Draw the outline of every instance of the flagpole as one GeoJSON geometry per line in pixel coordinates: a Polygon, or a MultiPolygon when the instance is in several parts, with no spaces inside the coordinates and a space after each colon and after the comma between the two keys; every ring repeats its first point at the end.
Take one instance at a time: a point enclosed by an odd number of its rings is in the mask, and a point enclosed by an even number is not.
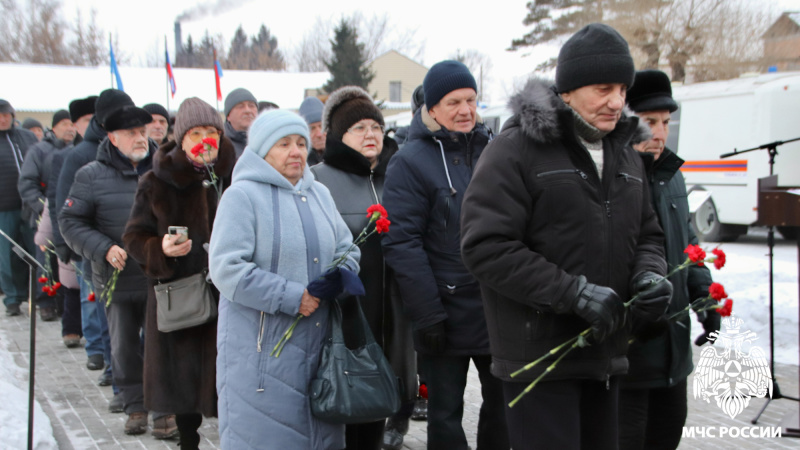
{"type": "MultiPolygon", "coordinates": [[[[113,70],[109,70],[110,78],[110,85],[113,90],[114,87],[114,83],[113,81],[114,77],[113,70]]],[[[111,57],[111,32],[109,32],[109,46],[110,50],[109,57],[109,61],[110,69],[112,64],[111,57]]]]}
{"type": "MultiPolygon", "coordinates": [[[[169,101],[171,90],[169,77],[169,73],[165,69],[166,84],[166,107],[168,114],[170,110],[169,105],[169,101]]],[[[166,59],[168,55],[166,51],[167,45],[167,37],[165,34],[164,38],[165,42],[165,68],[169,65],[169,61],[170,60],[166,59]]],[[[169,117],[165,118],[169,121],[169,117]]]]}

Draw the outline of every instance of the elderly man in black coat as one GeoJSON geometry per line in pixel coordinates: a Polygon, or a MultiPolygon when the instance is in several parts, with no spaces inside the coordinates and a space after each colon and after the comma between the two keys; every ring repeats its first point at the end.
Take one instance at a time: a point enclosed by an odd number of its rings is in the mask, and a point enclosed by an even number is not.
{"type": "Polygon", "coordinates": [[[79,169],[59,217],[60,230],[67,244],[86,261],[91,261],[94,287],[100,299],[107,303],[108,326],[111,339],[111,362],[114,381],[119,388],[125,412],[129,416],[124,428],[127,434],[143,434],[147,427],[147,413],[143,405],[143,359],[140,335],[144,326],[147,292],[147,280],[139,265],[129,261],[122,243],[122,235],[133,205],[139,178],[151,168],[152,155],[156,149],[155,143],[147,137],[146,125],[152,121],[152,116],[143,109],[128,105],[114,110],[105,116],[102,125],[107,135],[98,148],[96,160],[79,169]]]}

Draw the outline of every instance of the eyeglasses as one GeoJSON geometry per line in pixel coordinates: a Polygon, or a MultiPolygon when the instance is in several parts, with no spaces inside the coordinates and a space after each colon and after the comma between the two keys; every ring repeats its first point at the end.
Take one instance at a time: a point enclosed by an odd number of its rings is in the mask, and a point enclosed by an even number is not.
{"type": "Polygon", "coordinates": [[[187,136],[192,142],[196,143],[200,143],[206,137],[214,139],[218,141],[220,136],[218,131],[214,130],[215,131],[204,131],[194,130],[187,134],[187,136]]]}
{"type": "Polygon", "coordinates": [[[371,126],[367,126],[362,124],[357,124],[346,131],[356,136],[362,137],[366,135],[368,130],[371,130],[374,135],[383,135],[384,131],[384,127],[378,124],[375,124],[371,126]]]}

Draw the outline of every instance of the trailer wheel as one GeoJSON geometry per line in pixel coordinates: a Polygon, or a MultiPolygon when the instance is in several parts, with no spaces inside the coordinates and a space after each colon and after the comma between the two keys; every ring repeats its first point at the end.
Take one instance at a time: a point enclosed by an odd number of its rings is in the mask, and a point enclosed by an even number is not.
{"type": "Polygon", "coordinates": [[[782,237],[787,240],[797,240],[799,227],[778,226],[777,228],[782,237]]]}
{"type": "Polygon", "coordinates": [[[708,198],[697,210],[692,216],[691,223],[697,236],[700,241],[720,242],[722,237],[722,225],[719,220],[716,208],[713,200],[708,198]]]}

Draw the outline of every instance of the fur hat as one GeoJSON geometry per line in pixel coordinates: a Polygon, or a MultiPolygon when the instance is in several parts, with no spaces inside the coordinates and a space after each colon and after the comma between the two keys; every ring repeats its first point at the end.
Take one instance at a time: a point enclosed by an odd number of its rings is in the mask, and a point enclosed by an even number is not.
{"type": "Polygon", "coordinates": [[[2,99],[0,99],[0,113],[7,113],[12,115],[12,117],[15,117],[15,110],[11,104],[6,100],[2,99]]]}
{"type": "Polygon", "coordinates": [[[170,116],[167,110],[162,105],[155,103],[151,103],[143,106],[142,109],[143,109],[152,115],[160,115],[168,120],[170,116]]]}
{"type": "MultiPolygon", "coordinates": [[[[135,106],[135,105],[131,98],[125,92],[115,89],[107,89],[102,92],[97,99],[95,105],[95,115],[98,122],[105,128],[105,123],[109,115],[116,110],[126,106],[135,106]]],[[[151,116],[149,122],[153,120],[151,116]]]]}
{"type": "Polygon", "coordinates": [[[666,73],[658,70],[643,70],[636,72],[634,86],[629,89],[627,93],[626,99],[629,106],[634,112],[657,111],[667,110],[671,113],[677,110],[678,106],[672,96],[671,83],[666,73]]]}
{"type": "Polygon", "coordinates": [[[83,99],[76,99],[69,103],[69,107],[70,117],[73,122],[77,122],[83,116],[95,113],[95,106],[98,96],[90,96],[83,99]]]}
{"type": "Polygon", "coordinates": [[[608,83],[622,83],[629,88],[633,86],[635,69],[628,45],[624,38],[613,28],[607,25],[599,23],[593,23],[584,27],[567,40],[559,52],[556,69],[556,88],[559,93],[568,92],[584,86],[608,83]]]}
{"type": "Polygon", "coordinates": [[[246,149],[255,153],[261,158],[265,158],[270,149],[274,146],[276,142],[286,136],[297,134],[304,137],[308,146],[310,147],[309,129],[304,119],[297,114],[286,110],[277,109],[268,111],[263,113],[258,116],[251,126],[248,132],[248,143],[246,149]]]}
{"type": "Polygon", "coordinates": [[[185,134],[192,128],[200,126],[212,126],[221,131],[225,128],[222,119],[217,111],[210,105],[204,101],[196,97],[192,97],[182,101],[175,119],[174,132],[174,140],[180,144],[185,134]]]}
{"type": "Polygon", "coordinates": [[[467,67],[463,63],[453,60],[446,60],[435,64],[430,68],[423,81],[423,85],[425,104],[429,109],[438,104],[441,99],[452,91],[463,88],[470,88],[477,92],[477,83],[467,67]]]}
{"type": "Polygon", "coordinates": [[[66,110],[61,109],[63,110],[58,110],[53,116],[51,126],[51,128],[55,127],[57,124],[63,120],[71,120],[70,117],[70,113],[66,110]]]}
{"type": "Polygon", "coordinates": [[[33,118],[28,118],[24,120],[22,124],[22,128],[29,130],[30,130],[37,127],[43,130],[44,130],[44,128],[41,123],[37,120],[33,118]]]}
{"type": "Polygon", "coordinates": [[[304,99],[299,108],[299,113],[306,121],[309,126],[314,123],[322,121],[322,115],[324,106],[321,100],[316,97],[312,96],[304,99]]]}
{"type": "Polygon", "coordinates": [[[144,126],[152,122],[152,115],[143,109],[132,105],[126,105],[111,112],[105,119],[103,126],[107,132],[111,132],[121,130],[131,129],[144,126]]]}
{"type": "Polygon", "coordinates": [[[254,95],[248,90],[243,88],[237,88],[230,92],[225,99],[224,106],[224,114],[226,118],[227,118],[233,108],[238,104],[245,101],[250,101],[257,105],[258,102],[254,95]]]}
{"type": "Polygon", "coordinates": [[[362,88],[355,86],[344,86],[331,93],[323,108],[322,127],[328,138],[340,141],[350,127],[361,120],[366,119],[371,119],[384,126],[383,115],[380,110],[374,103],[370,95],[362,88]]]}

